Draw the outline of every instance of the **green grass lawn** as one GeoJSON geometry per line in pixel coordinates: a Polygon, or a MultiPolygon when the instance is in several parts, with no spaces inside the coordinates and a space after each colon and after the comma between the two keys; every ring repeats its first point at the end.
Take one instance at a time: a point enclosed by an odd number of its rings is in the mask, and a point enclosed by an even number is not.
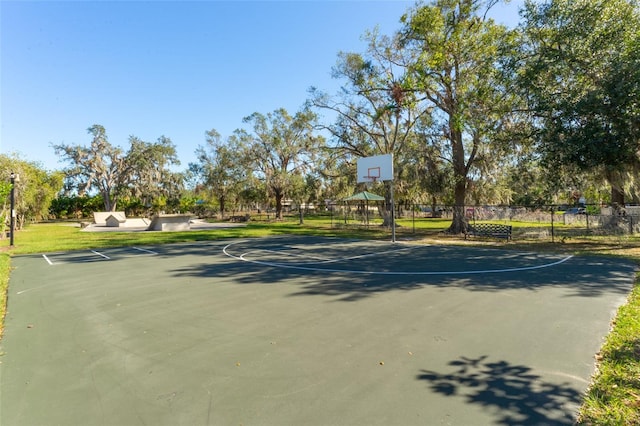
{"type": "Polygon", "coordinates": [[[636,279],[636,285],[629,298],[627,304],[619,309],[613,328],[598,356],[599,364],[597,373],[586,396],[580,412],[579,424],[596,425],[640,425],[640,287],[636,279]]]}
{"type": "Polygon", "coordinates": [[[10,255],[7,253],[0,253],[0,340],[2,335],[3,331],[4,320],[6,311],[7,297],[7,293],[10,274],[10,255]]]}
{"type": "MultiPolygon", "coordinates": [[[[31,225],[16,234],[15,247],[9,249],[7,240],[0,241],[0,293],[0,334],[3,326],[10,274],[10,255],[136,245],[163,244],[183,242],[290,234],[337,236],[352,238],[387,239],[390,234],[388,229],[372,223],[368,226],[355,222],[346,223],[325,216],[321,217],[306,217],[302,226],[297,217],[269,222],[252,221],[245,227],[183,232],[82,232],[77,224],[65,223],[31,225]]],[[[580,412],[579,423],[590,425],[640,424],[640,279],[636,276],[636,285],[628,300],[627,304],[620,308],[612,329],[598,356],[598,369],[580,412]]],[[[417,220],[403,219],[398,222],[400,235],[411,235],[411,240],[421,240],[426,243],[498,245],[504,248],[523,249],[541,251],[561,251],[571,253],[594,254],[626,257],[640,265],[640,237],[630,236],[570,238],[552,244],[549,240],[521,239],[509,243],[490,241],[465,241],[461,236],[453,236],[442,233],[451,223],[445,219],[417,220]]],[[[534,228],[537,224],[513,223],[514,228],[534,228]]]]}

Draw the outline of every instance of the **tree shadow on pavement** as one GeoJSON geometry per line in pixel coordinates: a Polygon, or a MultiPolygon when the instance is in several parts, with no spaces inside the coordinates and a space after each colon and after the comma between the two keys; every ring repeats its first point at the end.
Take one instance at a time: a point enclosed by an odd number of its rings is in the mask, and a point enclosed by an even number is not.
{"type": "Polygon", "coordinates": [[[628,262],[606,258],[577,256],[548,268],[539,266],[559,262],[564,256],[463,247],[391,246],[373,242],[358,242],[320,238],[287,237],[244,240],[191,246],[179,245],[162,247],[162,255],[169,259],[179,256],[202,256],[203,261],[181,264],[168,272],[174,276],[210,278],[229,277],[239,284],[273,284],[287,281],[297,283],[291,296],[330,296],[342,301],[352,302],[389,291],[406,291],[428,287],[450,288],[455,287],[478,292],[498,292],[506,290],[536,291],[547,288],[565,288],[564,297],[597,297],[613,294],[627,294],[632,287],[635,267],[628,262]],[[460,271],[475,271],[479,273],[464,274],[460,271]]]}
{"type": "Polygon", "coordinates": [[[475,359],[463,357],[448,364],[456,369],[453,373],[443,374],[423,369],[416,379],[427,381],[432,390],[442,395],[463,398],[470,404],[478,404],[497,413],[496,424],[512,425],[516,424],[539,425],[571,425],[575,423],[575,412],[581,401],[581,393],[568,383],[557,384],[546,382],[529,367],[511,364],[505,360],[489,362],[486,355],[475,359]]]}

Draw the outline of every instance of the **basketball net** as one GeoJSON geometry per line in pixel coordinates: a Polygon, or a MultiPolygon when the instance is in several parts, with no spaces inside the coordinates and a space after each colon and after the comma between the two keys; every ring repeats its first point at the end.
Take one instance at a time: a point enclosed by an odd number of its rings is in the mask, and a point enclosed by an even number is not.
{"type": "Polygon", "coordinates": [[[376,182],[378,178],[377,176],[364,176],[362,177],[368,180],[365,182],[365,186],[367,190],[370,190],[372,187],[376,182]]]}

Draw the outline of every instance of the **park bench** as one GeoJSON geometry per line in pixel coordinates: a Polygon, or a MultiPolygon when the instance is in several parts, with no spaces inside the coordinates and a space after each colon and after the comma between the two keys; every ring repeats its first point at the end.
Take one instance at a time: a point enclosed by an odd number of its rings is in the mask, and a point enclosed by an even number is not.
{"type": "Polygon", "coordinates": [[[511,240],[512,234],[512,226],[510,225],[481,223],[481,224],[468,225],[467,230],[465,234],[465,239],[470,236],[481,237],[487,237],[500,238],[508,240],[511,240]]]}
{"type": "Polygon", "coordinates": [[[231,216],[230,219],[231,222],[248,222],[250,219],[250,215],[248,214],[244,215],[241,215],[231,216]]]}

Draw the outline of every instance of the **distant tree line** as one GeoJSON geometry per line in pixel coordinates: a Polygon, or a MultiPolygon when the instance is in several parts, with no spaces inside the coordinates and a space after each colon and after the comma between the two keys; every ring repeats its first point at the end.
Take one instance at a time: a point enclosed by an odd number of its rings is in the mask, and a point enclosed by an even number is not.
{"type": "Polygon", "coordinates": [[[39,164],[23,160],[16,156],[10,155],[0,155],[0,176],[5,178],[0,180],[0,197],[3,201],[0,211],[0,222],[2,226],[2,237],[6,236],[10,219],[10,194],[12,189],[10,176],[14,173],[14,180],[15,224],[16,230],[22,229],[27,222],[45,220],[49,218],[49,207],[62,188],[64,176],[62,172],[47,172],[39,164]]]}
{"type": "MultiPolygon", "coordinates": [[[[400,30],[390,35],[373,30],[364,34],[368,46],[364,52],[340,52],[332,72],[344,84],[335,95],[311,87],[307,102],[292,116],[283,108],[264,114],[256,112],[244,118],[245,127],[224,138],[213,128],[207,131],[193,161],[181,174],[171,171],[179,164],[173,142],[162,135],[155,143],[130,137],[128,151],[112,146],[102,125],[90,126],[91,146],[56,144],[55,151],[67,164],[62,194],[56,202],[60,207],[65,199],[100,195],[105,211],[124,205],[138,212],[156,210],[217,212],[220,216],[240,208],[271,209],[281,218],[285,199],[301,204],[323,205],[324,200],[337,200],[363,188],[356,183],[355,164],[359,157],[383,154],[394,154],[394,196],[400,202],[453,205],[451,232],[458,233],[467,227],[464,205],[495,204],[539,205],[572,202],[581,199],[618,205],[640,202],[637,185],[640,168],[640,8],[636,0],[572,0],[526,1],[518,28],[508,28],[490,19],[487,12],[500,0],[436,0],[411,7],[400,19],[400,30]],[[319,122],[319,112],[329,112],[333,122],[319,122]]],[[[378,183],[371,189],[389,197],[388,184],[378,183]]],[[[78,204],[64,208],[67,212],[85,209],[78,204]]]]}

